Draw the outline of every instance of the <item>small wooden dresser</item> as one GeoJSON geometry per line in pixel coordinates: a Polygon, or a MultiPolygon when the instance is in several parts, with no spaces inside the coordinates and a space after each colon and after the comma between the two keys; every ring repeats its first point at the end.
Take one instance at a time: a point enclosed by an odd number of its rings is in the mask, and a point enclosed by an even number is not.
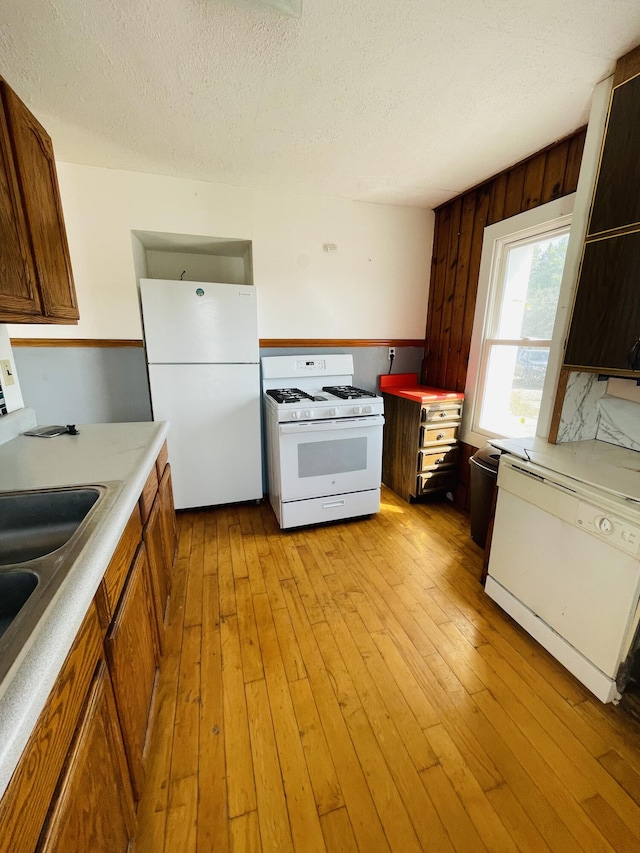
{"type": "Polygon", "coordinates": [[[384,398],[385,416],[382,482],[407,501],[438,493],[454,492],[457,480],[458,440],[464,397],[461,393],[419,385],[417,374],[380,375],[380,390],[384,398]]]}

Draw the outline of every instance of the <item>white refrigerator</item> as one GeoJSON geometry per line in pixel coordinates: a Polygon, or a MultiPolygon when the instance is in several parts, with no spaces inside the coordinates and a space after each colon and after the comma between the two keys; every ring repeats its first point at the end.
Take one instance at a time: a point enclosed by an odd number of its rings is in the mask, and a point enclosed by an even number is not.
{"type": "Polygon", "coordinates": [[[178,509],[262,499],[262,451],[260,409],[261,404],[256,292],[255,286],[147,279],[140,282],[142,315],[153,415],[155,420],[169,421],[168,448],[172,470],[175,504],[178,509]]]}

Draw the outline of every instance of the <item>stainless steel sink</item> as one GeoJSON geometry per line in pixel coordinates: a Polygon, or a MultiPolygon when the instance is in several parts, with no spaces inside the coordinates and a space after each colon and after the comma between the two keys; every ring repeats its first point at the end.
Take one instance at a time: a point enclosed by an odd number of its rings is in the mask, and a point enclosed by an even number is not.
{"type": "Polygon", "coordinates": [[[28,491],[0,492],[0,686],[14,665],[77,559],[106,518],[123,485],[120,481],[63,488],[28,491]]]}
{"type": "Polygon", "coordinates": [[[0,573],[0,638],[15,618],[37,586],[39,581],[38,575],[33,572],[17,570],[0,573]]]}
{"type": "Polygon", "coordinates": [[[0,566],[4,566],[26,562],[53,552],[64,545],[71,538],[100,496],[99,490],[95,488],[79,488],[64,490],[53,490],[0,494],[0,566]]]}

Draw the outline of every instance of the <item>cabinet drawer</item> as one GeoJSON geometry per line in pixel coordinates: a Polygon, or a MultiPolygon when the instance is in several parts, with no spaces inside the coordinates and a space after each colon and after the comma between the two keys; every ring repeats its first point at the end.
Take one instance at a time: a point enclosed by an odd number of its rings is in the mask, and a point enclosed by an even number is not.
{"type": "Polygon", "coordinates": [[[97,597],[100,604],[100,617],[104,628],[108,627],[114,614],[135,554],[142,538],[142,526],[138,506],[136,506],[129,520],[106,571],[100,588],[101,594],[97,597]]]}
{"type": "Polygon", "coordinates": [[[450,443],[453,441],[457,441],[459,426],[458,424],[444,423],[443,424],[425,425],[420,428],[420,446],[423,447],[433,445],[450,443]]]}
{"type": "Polygon", "coordinates": [[[155,464],[150,472],[142,492],[139,499],[139,505],[142,524],[146,524],[158,490],[159,480],[155,464]]]}
{"type": "Polygon", "coordinates": [[[432,451],[427,452],[423,451],[419,452],[418,457],[418,471],[420,472],[441,470],[443,468],[448,468],[456,463],[458,452],[457,447],[447,445],[439,448],[436,452],[432,451]]]}
{"type": "Polygon", "coordinates": [[[422,407],[421,412],[421,423],[429,423],[441,421],[456,421],[460,419],[462,411],[462,402],[456,402],[455,404],[451,403],[435,404],[422,407]]]}
{"type": "Polygon", "coordinates": [[[446,490],[452,490],[456,485],[456,474],[455,469],[449,469],[442,472],[438,471],[425,473],[418,475],[416,493],[418,495],[424,495],[446,490]]]}
{"type": "Polygon", "coordinates": [[[156,470],[159,482],[161,480],[168,462],[168,450],[166,441],[165,441],[160,451],[156,461],[156,470]]]}

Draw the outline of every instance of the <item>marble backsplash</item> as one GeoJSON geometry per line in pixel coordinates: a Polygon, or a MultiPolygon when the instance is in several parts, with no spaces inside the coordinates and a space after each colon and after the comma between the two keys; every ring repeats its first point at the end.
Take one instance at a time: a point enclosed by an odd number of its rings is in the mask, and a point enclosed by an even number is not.
{"type": "Polygon", "coordinates": [[[599,422],[596,438],[629,449],[640,451],[640,404],[626,399],[622,399],[606,395],[598,400],[599,422]]]}
{"type": "Polygon", "coordinates": [[[568,379],[557,438],[558,443],[597,439],[635,450],[640,450],[640,391],[635,380],[619,379],[599,380],[597,374],[582,372],[572,372],[568,379]]]}
{"type": "Polygon", "coordinates": [[[557,440],[558,443],[595,439],[598,426],[598,415],[597,402],[607,391],[607,381],[598,381],[597,374],[582,372],[571,372],[569,378],[565,394],[557,440]]]}

